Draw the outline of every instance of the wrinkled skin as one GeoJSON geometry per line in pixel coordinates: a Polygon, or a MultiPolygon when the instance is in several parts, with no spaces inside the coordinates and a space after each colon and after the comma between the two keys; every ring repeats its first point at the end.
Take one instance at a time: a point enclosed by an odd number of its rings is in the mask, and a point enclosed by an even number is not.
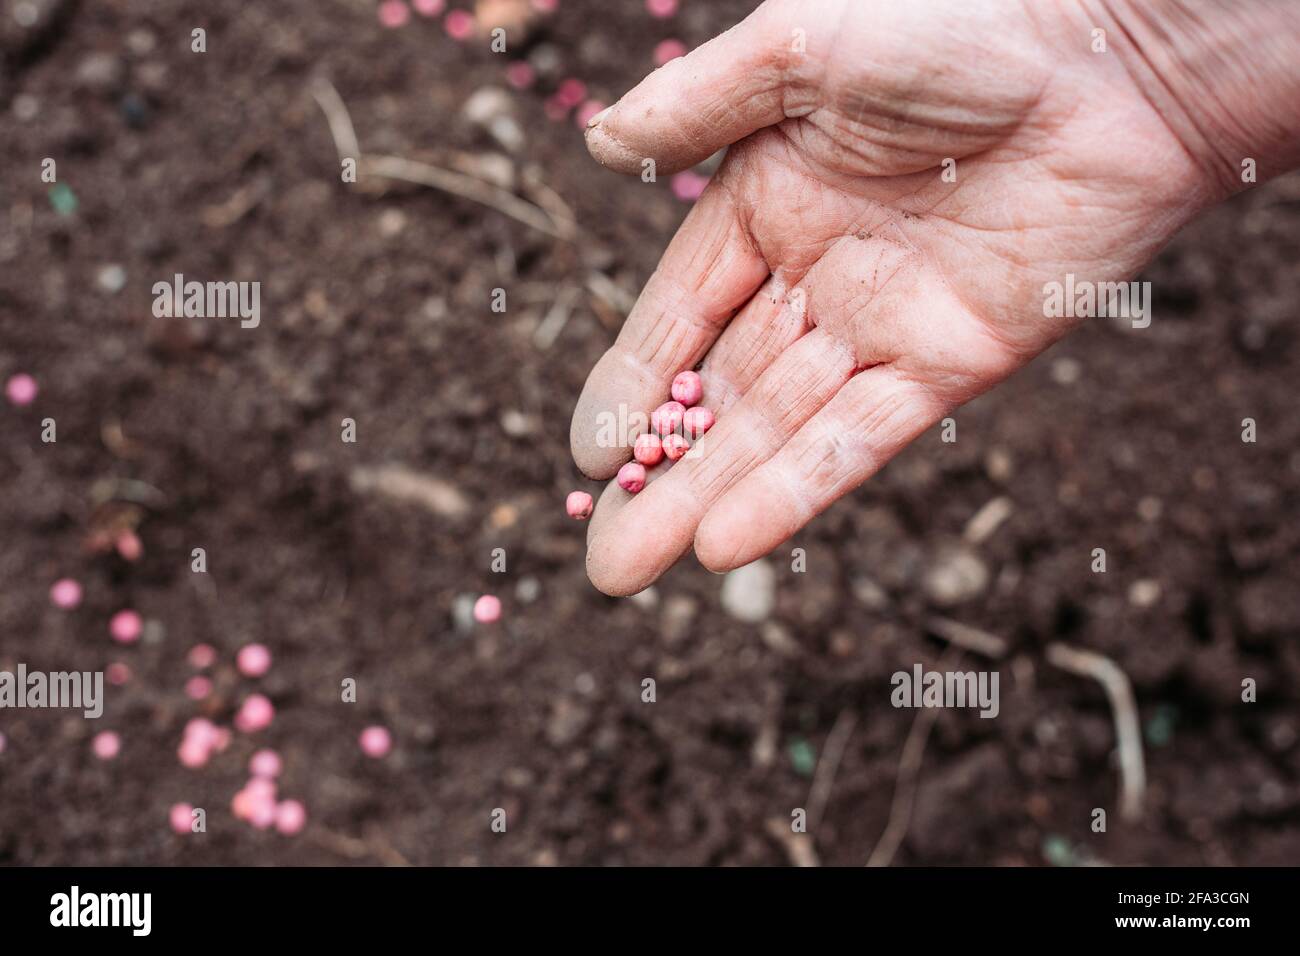
{"type": "Polygon", "coordinates": [[[600,412],[648,411],[667,399],[673,375],[698,364],[717,423],[685,460],[653,469],[649,485],[634,498],[612,484],[601,498],[589,534],[588,574],[599,590],[620,596],[644,589],[691,548],[711,571],[732,570],[774,549],[830,504],[865,481],[919,434],[1012,373],[1067,332],[1077,320],[1044,318],[1044,284],[1075,277],[1096,282],[1130,279],[1186,220],[1222,191],[1198,157],[1158,112],[1117,49],[1100,55],[1090,49],[1095,18],[1072,3],[899,3],[865,0],[772,0],[738,27],[651,75],[588,128],[588,149],[605,166],[638,176],[651,156],[660,175],[689,166],[734,142],[718,172],[675,236],[614,345],[596,365],[577,405],[571,435],[574,460],[589,477],[609,478],[630,455],[631,441],[605,448],[597,441],[600,412]],[[943,181],[944,159],[955,159],[956,182],[943,181]],[[806,52],[791,50],[797,30],[805,31],[806,52]]]}

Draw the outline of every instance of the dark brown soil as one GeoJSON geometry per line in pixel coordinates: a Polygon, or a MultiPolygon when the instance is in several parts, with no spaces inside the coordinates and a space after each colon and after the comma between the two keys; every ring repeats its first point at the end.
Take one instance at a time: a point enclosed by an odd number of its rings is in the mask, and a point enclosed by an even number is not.
{"type": "MultiPolygon", "coordinates": [[[[292,0],[271,4],[100,0],[68,4],[47,34],[31,43],[6,27],[0,93],[0,379],[30,371],[42,388],[33,407],[0,406],[0,668],[97,669],[122,659],[134,670],[97,723],[61,711],[0,711],[0,863],[786,864],[792,851],[769,830],[809,802],[808,764],[844,711],[858,717],[815,834],[822,863],[864,863],[884,829],[913,712],[890,707],[890,674],[936,660],[946,645],[927,632],[926,572],[986,502],[1006,495],[1013,513],[974,553],[991,574],[983,592],[944,614],[1007,639],[999,719],[943,711],[930,737],[900,863],[1293,863],[1300,858],[1300,530],[1300,419],[1295,415],[1300,179],[1290,177],[1237,198],[1187,230],[1147,272],[1157,295],[1153,327],[1140,333],[1094,323],[957,416],[958,441],[923,440],[798,538],[809,565],[801,575],[777,552],[777,609],[762,626],[737,622],[719,606],[721,580],[687,560],[640,600],[605,599],[584,578],[583,531],[560,506],[579,481],[567,452],[568,418],[587,371],[615,334],[616,314],[584,289],[593,270],[635,292],[687,209],[668,188],[606,174],[587,159],[577,125],[547,121],[541,104],[557,78],[512,96],[527,145],[510,159],[517,177],[530,167],[575,209],[583,238],[570,246],[432,189],[346,186],[310,78],[328,76],[348,103],[363,148],[451,165],[501,149],[461,114],[471,92],[503,84],[503,57],[450,41],[435,20],[383,31],[369,2],[292,0]],[[1050,666],[1044,649],[1055,640],[1108,654],[1132,679],[1146,734],[1148,816],[1136,826],[1119,821],[1111,714],[1099,685],[1050,666]],[[285,756],[282,794],[305,800],[311,824],[297,839],[252,830],[229,812],[250,752],[268,744],[285,756]],[[261,281],[262,323],[152,317],[152,283],[186,277],[261,281]],[[276,723],[195,771],[175,759],[183,724],[199,712],[223,722],[256,685],[276,702],[276,723]],[[446,483],[440,513],[367,490],[362,470],[397,464],[446,483]],[[222,651],[213,698],[196,705],[183,694],[188,648],[202,641],[222,651]],[[146,552],[135,565],[87,547],[96,530],[117,519],[136,524],[146,552]],[[533,334],[555,299],[568,287],[584,291],[553,347],[538,349],[533,334]],[[144,641],[125,650],[108,640],[108,616],[129,605],[151,622],[144,641]],[[235,674],[233,652],[254,639],[271,647],[276,665],[258,682],[235,674]],[[176,837],[167,828],[168,807],[184,799],[209,810],[208,834],[176,837]],[[502,595],[506,613],[497,627],[465,627],[465,602],[486,591],[502,595]],[[355,738],[372,721],[392,727],[397,747],[383,762],[362,757],[355,738]],[[80,203],[74,215],[57,214],[39,175],[46,156],[80,203]],[[86,602],[71,614],[49,606],[49,584],[67,574],[85,584],[86,602]],[[124,753],[109,764],[92,758],[89,739],[103,728],[121,732],[124,753]],[[111,294],[98,281],[105,264],[125,269],[126,286],[111,294]],[[1092,807],[1109,809],[1108,833],[1090,832],[1092,807]],[[189,51],[193,27],[207,28],[208,53],[189,51]],[[194,547],[207,549],[209,574],[189,570],[194,547]],[[357,679],[358,702],[340,703],[340,681],[357,679]],[[340,442],[341,419],[356,419],[358,442],[340,442]],[[495,807],[508,810],[507,834],[488,828],[495,807]],[[1244,677],[1258,681],[1258,703],[1240,701],[1244,677]],[[57,420],[57,444],[39,440],[44,417],[57,420]],[[1239,440],[1245,417],[1258,422],[1258,443],[1239,440]],[[1096,547],[1107,550],[1107,574],[1089,571],[1096,547]],[[644,677],[657,679],[657,703],[641,702],[644,677]],[[507,289],[508,311],[491,311],[492,289],[507,289]],[[494,548],[506,549],[508,573],[491,572],[494,548]]],[[[672,34],[695,45],[736,20],[750,3],[689,1],[675,22],[650,21],[639,1],[565,0],[537,38],[607,103],[650,69],[653,44],[672,34]]]]}

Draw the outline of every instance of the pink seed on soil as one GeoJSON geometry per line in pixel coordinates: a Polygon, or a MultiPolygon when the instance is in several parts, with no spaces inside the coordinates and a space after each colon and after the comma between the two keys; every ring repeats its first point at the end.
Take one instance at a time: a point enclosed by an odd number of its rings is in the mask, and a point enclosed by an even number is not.
{"type": "Polygon", "coordinates": [[[232,737],[230,729],[225,727],[217,727],[214,734],[212,747],[217,752],[224,752],[228,747],[231,741],[232,737]]]}
{"type": "Polygon", "coordinates": [[[432,17],[440,15],[445,8],[446,0],[412,0],[412,5],[417,13],[426,17],[432,17]]]}
{"type": "Polygon", "coordinates": [[[646,10],[654,17],[664,19],[671,17],[676,14],[679,5],[678,0],[646,0],[646,10]]]}
{"type": "Polygon", "coordinates": [[[113,686],[121,686],[125,684],[130,680],[131,672],[129,666],[122,662],[112,662],[107,667],[105,673],[108,680],[113,686]]]}
{"type": "Polygon", "coordinates": [[[298,800],[286,800],[277,804],[275,811],[275,827],[278,832],[284,835],[294,835],[302,831],[306,821],[306,813],[304,805],[298,800]]]}
{"type": "Polygon", "coordinates": [[[480,623],[492,623],[500,619],[502,609],[500,599],[493,595],[482,595],[476,601],[473,608],[473,615],[475,620],[480,623]]]}
{"type": "Polygon", "coordinates": [[[198,669],[204,669],[212,665],[216,659],[216,651],[211,645],[205,644],[200,644],[192,647],[188,654],[188,660],[190,665],[198,669]]]}
{"type": "Polygon", "coordinates": [[[638,436],[634,443],[633,454],[635,461],[648,468],[655,466],[663,459],[662,443],[660,437],[653,433],[645,433],[638,436]]]}
{"type": "Polygon", "coordinates": [[[255,643],[244,646],[238,653],[236,662],[238,670],[246,677],[260,677],[267,673],[271,665],[271,652],[262,644],[255,643]]]}
{"type": "Polygon", "coordinates": [[[254,753],[250,759],[249,766],[249,772],[253,777],[272,779],[276,777],[281,773],[282,767],[281,759],[276,751],[264,748],[254,753]]]}
{"type": "Polygon", "coordinates": [[[192,824],[194,807],[190,803],[181,802],[173,805],[169,811],[169,823],[172,830],[178,834],[188,834],[192,832],[192,824]]]}
{"type": "Polygon", "coordinates": [[[506,66],[506,80],[513,88],[522,90],[530,88],[536,81],[536,73],[533,67],[527,61],[514,61],[506,66]]]}
{"type": "Polygon", "coordinates": [[[273,780],[264,778],[254,777],[249,780],[244,789],[255,801],[274,803],[278,792],[278,786],[273,780]]]}
{"type": "Polygon", "coordinates": [[[558,99],[555,95],[548,96],[542,105],[547,118],[554,122],[563,121],[568,115],[570,107],[558,99]]]}
{"type": "Polygon", "coordinates": [[[363,753],[369,757],[377,759],[384,757],[390,752],[392,744],[391,734],[385,727],[374,725],[364,729],[359,736],[359,743],[363,753]]]}
{"type": "Polygon", "coordinates": [[[617,475],[617,483],[625,491],[631,494],[637,494],[645,487],[646,477],[645,467],[637,461],[625,463],[620,469],[617,475]]]}
{"type": "Polygon", "coordinates": [[[211,694],[213,687],[212,682],[208,677],[201,675],[196,675],[189,678],[184,685],[184,689],[186,696],[195,701],[206,699],[211,694]]]}
{"type": "Polygon", "coordinates": [[[686,410],[684,405],[677,401],[669,401],[656,408],[651,414],[651,428],[660,435],[665,436],[680,431],[684,414],[686,410]]]}
{"type": "Polygon", "coordinates": [[[592,513],[594,505],[593,498],[589,493],[580,491],[573,491],[566,497],[566,511],[569,516],[577,520],[586,520],[592,513]]]}
{"type": "Polygon", "coordinates": [[[139,537],[132,531],[124,531],[116,538],[115,547],[120,556],[131,563],[139,560],[143,553],[143,546],[139,537]]]}
{"type": "Polygon", "coordinates": [[[133,643],[139,639],[142,629],[142,620],[139,614],[132,610],[123,610],[118,612],[111,618],[109,628],[112,638],[120,643],[127,644],[133,643]]]}
{"type": "Polygon", "coordinates": [[[403,0],[384,0],[379,5],[377,12],[380,24],[387,28],[397,28],[406,24],[409,19],[409,10],[403,0]]]}
{"type": "Polygon", "coordinates": [[[688,51],[684,43],[676,39],[666,39],[656,46],[653,53],[653,58],[656,66],[662,66],[674,59],[684,56],[688,51]]]}
{"type": "Polygon", "coordinates": [[[588,100],[581,105],[574,116],[575,123],[579,128],[584,129],[587,127],[591,119],[605,109],[607,105],[597,100],[588,100]]]}
{"type": "Polygon", "coordinates": [[[686,436],[693,438],[697,438],[705,434],[715,424],[715,417],[711,410],[702,406],[697,406],[686,410],[683,421],[683,429],[686,436]]]}
{"type": "Polygon", "coordinates": [[[473,33],[475,28],[475,20],[473,15],[464,10],[455,9],[449,12],[444,21],[444,28],[448,35],[454,39],[461,41],[468,39],[473,33]]]}
{"type": "Polygon", "coordinates": [[[120,752],[121,745],[120,736],[114,731],[104,731],[99,733],[93,738],[92,747],[95,756],[101,760],[111,760],[117,757],[120,752]]]}
{"type": "Polygon", "coordinates": [[[252,694],[244,700],[234,720],[236,728],[242,732],[251,733],[264,729],[272,723],[274,715],[274,707],[270,700],[261,694],[252,694]]]}
{"type": "Polygon", "coordinates": [[[663,439],[663,445],[664,453],[668,460],[675,462],[681,459],[689,449],[689,443],[682,435],[674,433],[667,436],[663,439]]]}
{"type": "Polygon", "coordinates": [[[703,394],[702,379],[698,373],[690,370],[679,372],[671,384],[671,394],[673,399],[687,408],[697,405],[701,401],[703,394]]]}
{"type": "Polygon", "coordinates": [[[252,807],[248,822],[257,829],[269,829],[275,821],[276,804],[273,798],[268,800],[254,798],[252,807]]]}
{"type": "Polygon", "coordinates": [[[548,14],[555,12],[558,8],[560,0],[531,0],[533,8],[539,12],[548,14]]]}
{"type": "Polygon", "coordinates": [[[561,81],[554,95],[557,101],[570,108],[575,107],[587,97],[587,86],[582,80],[570,77],[561,81]]]}
{"type": "Polygon", "coordinates": [[[6,384],[6,394],[10,402],[17,406],[25,406],[31,404],[35,399],[39,390],[35,379],[28,374],[20,373],[11,377],[6,384]]]}
{"type": "Polygon", "coordinates": [[[69,578],[64,578],[55,582],[50,588],[50,600],[53,605],[62,609],[72,609],[77,607],[81,602],[83,595],[82,587],[76,580],[69,578]]]}
{"type": "Polygon", "coordinates": [[[207,747],[211,746],[215,740],[218,730],[217,726],[207,718],[201,717],[194,717],[187,722],[183,732],[184,738],[197,740],[207,747]]]}

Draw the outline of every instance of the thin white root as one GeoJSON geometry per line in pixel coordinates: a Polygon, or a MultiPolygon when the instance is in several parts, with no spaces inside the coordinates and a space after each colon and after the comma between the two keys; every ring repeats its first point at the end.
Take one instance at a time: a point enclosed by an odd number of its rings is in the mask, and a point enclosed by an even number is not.
{"type": "Polygon", "coordinates": [[[935,635],[957,646],[986,657],[997,659],[1005,655],[1007,648],[1007,642],[1000,637],[951,619],[939,616],[933,616],[926,620],[926,628],[935,635]]]}
{"type": "Polygon", "coordinates": [[[1121,776],[1120,805],[1122,819],[1130,822],[1138,820],[1142,815],[1146,783],[1143,752],[1137,710],[1131,684],[1123,670],[1110,659],[1097,653],[1057,643],[1047,646],[1046,657],[1050,663],[1072,673],[1093,678],[1102,685],[1112,710],[1116,731],[1121,776]]]}
{"type": "Polygon", "coordinates": [[[840,713],[827,737],[817,764],[808,799],[808,831],[815,835],[817,825],[821,818],[830,795],[842,758],[857,722],[857,715],[847,708],[840,713]]]}

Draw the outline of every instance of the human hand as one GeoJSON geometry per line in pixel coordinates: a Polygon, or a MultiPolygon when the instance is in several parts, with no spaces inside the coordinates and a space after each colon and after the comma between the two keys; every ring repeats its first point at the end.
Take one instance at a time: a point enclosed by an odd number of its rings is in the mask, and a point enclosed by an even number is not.
{"type": "MultiPolygon", "coordinates": [[[[1080,319],[1045,316],[1044,286],[1073,276],[1094,284],[1128,279],[1196,212],[1237,185],[1239,158],[1269,152],[1278,165],[1294,161],[1294,139],[1262,122],[1253,153],[1249,119],[1261,111],[1248,67],[1215,81],[1216,102],[1192,103],[1206,56],[1179,71],[1176,56],[1158,45],[1148,12],[1117,17],[1109,5],[958,0],[922,4],[861,0],[770,0],[742,24],[648,77],[588,128],[588,148],[604,166],[639,175],[650,158],[660,174],[688,167],[732,143],[725,161],[667,249],[614,345],[595,366],[577,405],[570,435],[575,462],[591,477],[609,478],[629,456],[634,433],[608,441],[608,423],[663,403],[675,373],[698,365],[717,424],[684,460],[652,469],[646,489],[632,497],[612,483],[602,496],[589,531],[588,574],[599,589],[617,596],[641,591],[693,546],[701,562],[715,572],[736,568],[770,551],[955,408],[999,382],[1066,333],[1080,319]],[[1093,52],[1097,28],[1106,30],[1107,52],[1093,52]]],[[[1275,50],[1276,24],[1232,24],[1266,62],[1275,50]]],[[[1295,17],[1263,3],[1291,28],[1295,17]]]]}

